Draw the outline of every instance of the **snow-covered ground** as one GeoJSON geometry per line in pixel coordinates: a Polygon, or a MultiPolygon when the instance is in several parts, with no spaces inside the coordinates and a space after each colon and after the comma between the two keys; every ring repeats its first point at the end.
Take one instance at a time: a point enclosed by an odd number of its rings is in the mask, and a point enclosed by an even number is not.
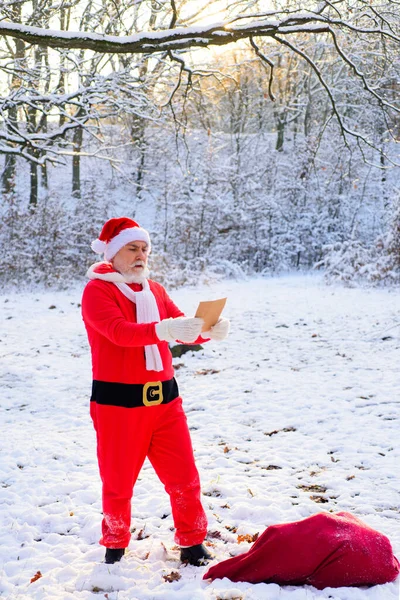
{"type": "MultiPolygon", "coordinates": [[[[238,535],[260,533],[270,524],[301,519],[322,510],[348,510],[389,537],[398,556],[400,552],[400,458],[399,425],[400,303],[398,290],[368,290],[327,287],[317,277],[288,277],[237,282],[223,282],[207,287],[183,289],[170,295],[190,315],[196,310],[198,300],[229,296],[224,314],[232,320],[232,330],[227,342],[207,344],[202,352],[186,354],[174,362],[189,421],[209,520],[209,544],[218,561],[248,549],[249,543],[238,544],[238,535]]],[[[132,540],[127,555],[119,564],[102,564],[104,549],[98,545],[101,518],[100,487],[95,452],[95,438],[88,412],[91,377],[89,353],[79,308],[80,290],[68,292],[9,293],[0,297],[2,327],[0,337],[1,406],[0,469],[0,597],[43,600],[84,600],[106,598],[113,600],[222,600],[235,599],[256,600],[399,600],[399,582],[367,589],[323,589],[216,581],[212,584],[201,581],[205,568],[181,567],[173,540],[169,500],[149,464],[145,464],[133,498],[132,540]],[[178,572],[179,580],[168,582],[170,573],[178,572]]]]}

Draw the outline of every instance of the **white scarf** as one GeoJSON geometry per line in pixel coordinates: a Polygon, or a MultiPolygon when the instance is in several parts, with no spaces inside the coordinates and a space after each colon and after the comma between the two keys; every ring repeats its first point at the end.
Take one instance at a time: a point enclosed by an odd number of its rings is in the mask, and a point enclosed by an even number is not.
{"type": "MultiPolygon", "coordinates": [[[[142,281],[143,290],[139,292],[134,292],[126,283],[124,277],[121,273],[115,271],[110,263],[104,262],[100,262],[92,265],[87,272],[88,279],[98,279],[114,283],[118,288],[128,299],[136,304],[136,309],[137,323],[143,323],[160,322],[160,317],[159,312],[155,297],[151,290],[147,278],[142,281]]],[[[160,353],[157,344],[143,346],[145,347],[146,369],[150,371],[163,371],[163,365],[160,353]]]]}
{"type": "MultiPolygon", "coordinates": [[[[143,291],[137,292],[133,291],[126,283],[113,282],[120,291],[130,300],[136,304],[137,323],[143,323],[160,322],[160,317],[159,312],[155,297],[146,278],[142,283],[143,287],[143,291]]],[[[160,353],[157,344],[144,346],[146,359],[146,369],[154,371],[163,371],[163,365],[160,353]]]]}

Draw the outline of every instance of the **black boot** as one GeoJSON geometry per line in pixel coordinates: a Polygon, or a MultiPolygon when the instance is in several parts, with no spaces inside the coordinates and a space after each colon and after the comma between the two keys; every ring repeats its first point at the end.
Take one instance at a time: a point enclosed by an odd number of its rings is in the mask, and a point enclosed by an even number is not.
{"type": "Polygon", "coordinates": [[[106,548],[105,559],[105,563],[108,564],[113,564],[120,561],[125,552],[125,548],[119,549],[106,548]]]}
{"type": "Polygon", "coordinates": [[[195,566],[201,566],[207,564],[213,557],[204,546],[203,544],[199,544],[189,547],[181,548],[181,552],[180,556],[181,562],[195,566]]]}

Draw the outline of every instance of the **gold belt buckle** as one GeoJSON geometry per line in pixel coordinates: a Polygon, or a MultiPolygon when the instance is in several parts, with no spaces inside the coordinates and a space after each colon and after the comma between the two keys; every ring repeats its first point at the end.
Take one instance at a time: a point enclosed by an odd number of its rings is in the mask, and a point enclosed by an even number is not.
{"type": "Polygon", "coordinates": [[[162,382],[158,381],[159,382],[149,382],[144,385],[143,390],[143,404],[146,406],[153,406],[161,404],[163,401],[163,397],[162,382]]]}

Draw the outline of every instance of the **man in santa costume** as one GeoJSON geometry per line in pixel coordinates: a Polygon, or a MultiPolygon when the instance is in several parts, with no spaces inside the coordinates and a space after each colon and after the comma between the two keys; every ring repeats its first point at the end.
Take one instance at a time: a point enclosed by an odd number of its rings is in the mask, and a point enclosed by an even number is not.
{"type": "Polygon", "coordinates": [[[144,461],[147,456],[170,497],[175,530],[175,541],[181,548],[181,561],[198,566],[211,557],[203,544],[207,529],[207,519],[202,506],[199,476],[195,465],[189,430],[175,378],[168,342],[200,343],[208,339],[221,340],[228,335],[229,321],[221,318],[208,334],[200,335],[203,324],[202,319],[185,317],[160,284],[148,279],[147,263],[151,245],[148,232],[131,219],[124,217],[107,220],[98,239],[92,243],[92,249],[99,254],[104,254],[104,262],[95,263],[88,271],[89,282],[85,288],[82,300],[82,313],[92,354],[93,383],[90,407],[97,438],[97,453],[102,486],[102,500],[103,512],[101,544],[106,547],[105,562],[109,564],[121,560],[130,541],[131,501],[134,486],[144,461]]]}

